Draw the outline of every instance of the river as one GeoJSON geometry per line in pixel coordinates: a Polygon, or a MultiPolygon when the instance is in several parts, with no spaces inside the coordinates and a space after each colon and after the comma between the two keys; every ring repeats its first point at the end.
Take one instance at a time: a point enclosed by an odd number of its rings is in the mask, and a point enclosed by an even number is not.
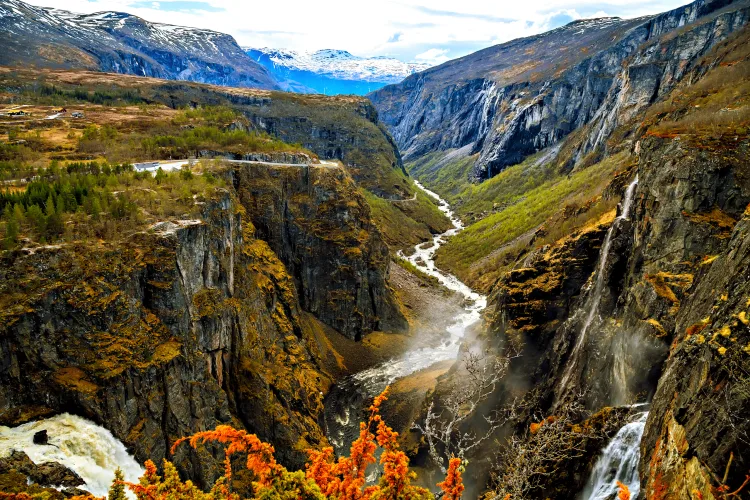
{"type": "Polygon", "coordinates": [[[421,271],[437,279],[442,285],[464,297],[464,311],[448,326],[441,342],[414,348],[395,358],[346,378],[332,388],[326,400],[325,422],[327,436],[339,455],[346,454],[352,441],[359,435],[359,423],[364,417],[363,409],[370,399],[377,395],[396,380],[429,367],[436,363],[457,358],[462,338],[469,327],[480,321],[482,311],[486,308],[487,298],[474,291],[454,276],[441,270],[435,265],[434,258],[437,251],[448,239],[463,230],[464,226],[454,213],[449,204],[435,193],[427,189],[418,182],[414,182],[418,188],[437,201],[440,209],[451,221],[453,227],[444,233],[435,235],[432,240],[417,245],[412,255],[406,256],[399,251],[399,256],[409,261],[421,271]]]}

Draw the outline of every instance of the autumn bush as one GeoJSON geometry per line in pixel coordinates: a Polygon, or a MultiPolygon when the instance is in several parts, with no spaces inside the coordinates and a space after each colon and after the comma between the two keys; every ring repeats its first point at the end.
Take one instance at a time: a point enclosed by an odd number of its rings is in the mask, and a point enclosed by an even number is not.
{"type": "MultiPolygon", "coordinates": [[[[144,474],[138,483],[128,483],[117,477],[109,494],[119,500],[124,496],[117,485],[126,485],[139,500],[240,500],[240,495],[232,489],[233,459],[238,455],[246,458],[244,465],[253,477],[252,498],[268,500],[316,499],[355,500],[417,500],[435,498],[429,490],[412,484],[417,475],[409,469],[409,458],[399,449],[398,434],[385,424],[380,414],[380,406],[387,398],[387,389],[370,405],[368,421],[360,423],[360,434],[352,444],[349,456],[335,459],[332,447],[308,451],[309,459],[304,471],[291,472],[275,461],[273,446],[263,442],[255,435],[227,426],[220,426],[213,430],[198,433],[174,442],[172,452],[185,443],[195,449],[205,442],[224,444],[225,459],[224,474],[207,493],[203,491],[190,481],[182,481],[175,466],[170,461],[164,460],[162,476],[158,474],[156,465],[151,461],[146,461],[144,474]],[[378,484],[368,484],[366,474],[368,467],[379,462],[381,470],[378,484]],[[378,446],[381,450],[379,460],[375,457],[378,446]]],[[[461,459],[453,458],[445,480],[438,484],[446,500],[460,500],[463,491],[461,459]]]]}

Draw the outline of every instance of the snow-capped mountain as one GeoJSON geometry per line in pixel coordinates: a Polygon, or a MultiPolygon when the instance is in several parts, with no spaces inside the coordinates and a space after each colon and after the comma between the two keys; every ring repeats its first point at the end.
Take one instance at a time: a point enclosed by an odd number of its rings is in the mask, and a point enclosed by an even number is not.
{"type": "Polygon", "coordinates": [[[78,14],[62,10],[32,6],[19,0],[0,0],[0,33],[4,50],[0,52],[0,65],[33,64],[39,66],[88,69],[237,86],[265,88],[279,88],[267,70],[255,62],[241,49],[232,36],[209,30],[152,23],[136,16],[120,12],[103,12],[92,14],[78,14]]]}
{"type": "Polygon", "coordinates": [[[409,63],[386,57],[375,57],[367,58],[355,56],[344,50],[335,50],[329,49],[310,52],[268,48],[245,48],[246,52],[251,58],[267,68],[287,90],[302,92],[314,92],[331,94],[344,93],[364,94],[392,83],[398,83],[411,74],[427,69],[430,65],[419,63],[409,63]]]}

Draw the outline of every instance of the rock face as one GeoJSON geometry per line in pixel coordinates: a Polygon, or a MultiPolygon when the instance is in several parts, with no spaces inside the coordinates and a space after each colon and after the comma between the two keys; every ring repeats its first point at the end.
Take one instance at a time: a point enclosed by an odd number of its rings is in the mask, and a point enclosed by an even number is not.
{"type": "MultiPolygon", "coordinates": [[[[255,228],[231,190],[217,193],[216,198],[205,205],[201,219],[164,221],[118,245],[80,243],[10,255],[2,267],[2,291],[9,307],[3,307],[0,337],[0,423],[11,426],[41,415],[66,411],[89,418],[110,430],[131,449],[139,462],[150,459],[160,463],[176,438],[227,423],[247,430],[276,445],[277,460],[296,468],[306,460],[305,448],[326,442],[319,424],[323,397],[332,381],[324,372],[319,335],[322,325],[300,305],[296,283],[267,242],[257,238],[255,228]]],[[[360,255],[345,238],[314,246],[353,268],[344,275],[355,281],[359,270],[360,297],[372,297],[373,310],[365,310],[357,325],[363,329],[374,313],[387,317],[381,306],[393,300],[379,268],[384,247],[378,237],[365,234],[370,225],[363,211],[357,231],[360,255]]],[[[195,454],[185,449],[173,456],[176,463],[190,477],[205,485],[222,473],[220,462],[211,460],[210,449],[195,454]]],[[[335,305],[319,310],[324,318],[344,310],[343,297],[328,297],[335,305]]],[[[297,223],[325,226],[324,216],[348,217],[348,212],[320,211],[317,219],[297,223]]],[[[353,203],[352,199],[336,200],[337,192],[322,190],[317,203],[353,203]]],[[[306,304],[319,305],[319,292],[303,288],[306,304]]],[[[317,276],[314,260],[302,267],[309,277],[317,276]]],[[[345,318],[336,325],[355,327],[345,318]]],[[[240,176],[238,190],[245,190],[240,176]]]]}
{"type": "Polygon", "coordinates": [[[260,238],[266,241],[285,264],[296,283],[302,307],[330,326],[353,339],[359,339],[372,330],[405,331],[408,326],[386,284],[389,255],[389,250],[370,220],[369,207],[344,169],[323,167],[269,169],[262,166],[244,165],[235,169],[235,180],[242,203],[260,238]]]}
{"type": "Polygon", "coordinates": [[[410,188],[399,151],[390,134],[379,120],[377,111],[367,99],[350,96],[294,96],[275,93],[270,99],[254,100],[245,100],[243,110],[247,117],[260,129],[289,143],[302,145],[315,153],[322,159],[333,159],[342,161],[356,182],[378,196],[385,198],[401,199],[410,197],[410,188]]]}
{"type": "Polygon", "coordinates": [[[465,148],[467,155],[479,154],[471,175],[476,181],[492,177],[509,165],[517,164],[527,156],[553,145],[575,131],[579,131],[579,144],[573,154],[558,159],[564,163],[575,162],[591,151],[606,149],[606,141],[618,124],[624,123],[635,113],[670,91],[702,55],[748,22],[750,3],[745,0],[699,0],[691,4],[657,16],[628,20],[613,18],[578,21],[548,33],[495,46],[414,75],[399,84],[386,87],[369,95],[407,159],[413,159],[432,151],[465,148]]]}
{"type": "Polygon", "coordinates": [[[90,15],[77,14],[61,10],[40,8],[25,3],[19,0],[3,0],[0,4],[0,31],[5,41],[5,49],[0,57],[0,64],[12,66],[35,65],[57,68],[78,68],[226,85],[270,89],[279,88],[276,81],[266,70],[246,55],[231,36],[212,31],[149,22],[130,14],[118,12],[102,12],[90,15]]]}
{"type": "Polygon", "coordinates": [[[612,220],[613,214],[549,247],[542,248],[499,281],[490,297],[489,331],[496,339],[523,345],[523,355],[512,366],[503,394],[519,394],[518,380],[525,380],[526,393],[543,414],[553,414],[573,389],[584,394],[589,409],[640,401],[652,401],[642,446],[641,476],[645,499],[683,498],[680,492],[698,490],[708,499],[732,456],[727,482],[732,490],[743,483],[750,457],[744,444],[749,428],[742,414],[748,410],[746,370],[750,359],[748,265],[750,242],[747,207],[750,202],[750,174],[745,160],[749,145],[747,140],[695,138],[664,139],[651,137],[640,142],[636,166],[639,178],[629,219],[612,220]],[[612,228],[609,257],[602,273],[601,297],[586,337],[580,339],[598,277],[596,269],[607,227],[612,228]]]}
{"type": "MultiPolygon", "coordinates": [[[[707,498],[713,498],[710,485],[717,486],[713,474],[722,477],[730,462],[727,484],[732,491],[742,484],[750,463],[745,439],[750,431],[747,419],[740,416],[749,410],[747,365],[750,361],[748,318],[749,312],[748,265],[750,242],[747,207],[750,200],[747,162],[748,142],[711,144],[717,154],[706,154],[704,145],[693,145],[672,141],[665,145],[651,144],[676,159],[659,169],[663,155],[647,155],[652,174],[650,180],[660,183],[669,180],[670,184],[651,185],[644,195],[644,223],[635,238],[642,238],[644,249],[655,249],[670,236],[669,246],[643,253],[643,263],[671,274],[692,263],[690,272],[694,277],[692,286],[684,296],[676,294],[677,300],[656,286],[653,293],[664,296],[650,301],[655,306],[634,308],[636,313],[670,316],[664,323],[672,343],[654,398],[642,445],[641,474],[648,498],[679,498],[680,491],[698,490],[707,498]],[[674,211],[673,222],[663,225],[664,217],[663,210],[674,211]],[[665,208],[667,198],[676,200],[675,206],[665,208]],[[682,256],[688,263],[678,262],[682,256]]],[[[644,302],[644,292],[636,289],[628,303],[644,302]]],[[[675,290],[673,283],[665,280],[666,285],[675,290]]]]}

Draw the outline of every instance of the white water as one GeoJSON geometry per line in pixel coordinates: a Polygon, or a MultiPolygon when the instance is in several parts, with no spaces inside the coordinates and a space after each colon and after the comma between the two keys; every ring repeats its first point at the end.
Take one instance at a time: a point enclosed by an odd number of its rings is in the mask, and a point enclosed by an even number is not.
{"type": "Polygon", "coordinates": [[[419,348],[406,353],[399,359],[388,362],[378,367],[358,373],[355,377],[368,377],[368,372],[377,372],[388,375],[389,383],[396,379],[428,367],[435,363],[457,357],[461,341],[467,329],[481,320],[481,312],[486,308],[488,298],[475,292],[453,275],[442,271],[435,265],[434,258],[436,252],[448,239],[464,229],[463,223],[457,218],[447,202],[415,180],[416,185],[439,203],[439,208],[451,221],[453,228],[441,234],[434,236],[432,242],[423,243],[416,246],[413,254],[407,257],[399,250],[398,255],[413,264],[421,271],[437,279],[443,286],[463,296],[465,300],[465,312],[457,316],[454,321],[447,329],[449,336],[440,346],[419,348]]]}
{"type": "Polygon", "coordinates": [[[571,377],[577,366],[579,354],[581,349],[585,343],[587,333],[598,311],[604,285],[606,264],[609,256],[613,233],[618,220],[623,220],[628,219],[633,199],[633,195],[638,182],[637,174],[635,178],[628,187],[625,193],[623,203],[622,212],[612,224],[607,232],[603,245],[600,251],[596,272],[595,283],[593,291],[587,301],[584,309],[588,311],[586,317],[584,324],[579,334],[575,345],[567,364],[561,381],[559,394],[558,398],[565,394],[567,388],[571,377]]]}
{"type": "Polygon", "coordinates": [[[77,473],[87,483],[81,487],[96,496],[106,495],[114,478],[114,472],[118,467],[122,470],[125,480],[137,483],[144,471],[128,453],[124,445],[107,430],[83,418],[67,414],[61,414],[50,418],[32,422],[13,428],[0,426],[0,456],[7,456],[14,450],[24,451],[34,463],[39,464],[45,462],[58,462],[77,473]],[[48,431],[49,445],[38,445],[33,443],[33,435],[44,428],[48,431]]]}
{"type": "Polygon", "coordinates": [[[628,486],[632,499],[637,499],[640,489],[640,483],[638,470],[640,459],[640,443],[643,434],[648,413],[644,412],[638,415],[636,420],[623,426],[609,443],[596,463],[589,480],[583,491],[582,500],[609,500],[615,498],[619,489],[616,481],[628,486]]]}
{"type": "Polygon", "coordinates": [[[355,379],[372,389],[374,394],[381,392],[386,386],[397,379],[426,368],[438,362],[457,358],[461,341],[467,328],[481,320],[481,313],[487,303],[486,297],[475,292],[453,275],[444,272],[437,268],[433,259],[436,252],[447,239],[464,229],[462,222],[455,215],[447,202],[415,180],[415,184],[427,194],[438,201],[440,210],[452,221],[453,228],[441,234],[434,236],[432,242],[423,243],[416,246],[413,255],[407,257],[399,250],[399,257],[406,259],[424,273],[436,278],[445,287],[460,294],[466,299],[465,312],[456,317],[454,322],[447,328],[448,338],[438,346],[424,347],[408,351],[400,357],[353,375],[355,379]]]}
{"type": "Polygon", "coordinates": [[[445,287],[462,295],[465,299],[464,312],[456,317],[454,322],[446,329],[448,336],[438,345],[416,348],[377,366],[357,373],[338,384],[339,394],[338,408],[329,408],[334,414],[328,425],[328,438],[339,449],[343,450],[358,427],[360,408],[364,398],[375,396],[397,379],[429,367],[436,363],[457,358],[462,338],[469,327],[480,321],[482,310],[486,307],[487,301],[486,297],[475,292],[453,275],[444,272],[437,268],[434,261],[435,254],[441,245],[464,228],[462,222],[457,218],[447,202],[431,191],[422,186],[419,182],[414,182],[417,186],[439,203],[439,209],[451,220],[453,227],[444,233],[434,236],[432,241],[417,245],[413,254],[407,257],[400,251],[399,256],[409,261],[421,271],[435,278],[445,287]]]}

